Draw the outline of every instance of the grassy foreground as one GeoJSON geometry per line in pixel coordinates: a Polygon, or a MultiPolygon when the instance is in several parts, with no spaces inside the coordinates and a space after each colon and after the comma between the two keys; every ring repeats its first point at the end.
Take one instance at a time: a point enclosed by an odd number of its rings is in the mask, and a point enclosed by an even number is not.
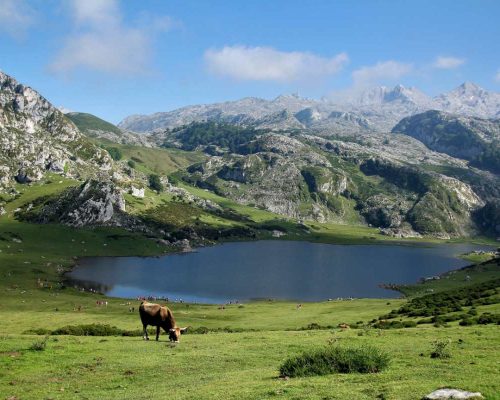
{"type": "MultiPolygon", "coordinates": [[[[338,324],[366,323],[401,306],[406,300],[370,299],[303,304],[301,309],[288,302],[258,302],[242,305],[228,305],[223,311],[215,305],[170,304],[180,325],[238,332],[211,332],[207,334],[186,334],[178,345],[170,345],[163,333],[160,342],[145,342],[139,337],[49,336],[43,350],[33,350],[33,345],[45,339],[26,331],[42,328],[53,330],[68,325],[98,323],[114,325],[122,329],[139,330],[138,301],[111,298],[63,287],[61,273],[72,266],[75,257],[87,255],[161,255],[169,249],[152,240],[117,229],[106,228],[77,230],[56,225],[36,225],[17,222],[12,216],[15,209],[49,190],[53,193],[75,183],[62,180],[46,186],[34,186],[6,206],[7,214],[0,218],[0,399],[272,399],[383,399],[404,400],[417,399],[442,386],[482,392],[487,399],[500,399],[499,366],[500,331],[497,325],[459,326],[455,321],[446,327],[436,328],[426,324],[416,328],[381,330],[372,328],[340,330],[338,324]],[[392,357],[389,367],[379,374],[338,374],[316,377],[279,379],[279,367],[288,357],[327,346],[333,343],[352,345],[369,344],[384,350],[392,357]],[[434,340],[450,340],[450,359],[430,359],[434,340]],[[303,329],[312,324],[332,328],[315,330],[303,329]],[[108,300],[108,306],[96,306],[96,300],[108,300]]],[[[365,235],[354,228],[332,228],[332,232],[319,239],[339,237],[346,240],[365,235]]],[[[254,220],[266,221],[267,215],[261,210],[252,210],[254,220]]],[[[485,310],[498,312],[499,305],[484,305],[485,310]]],[[[319,233],[328,232],[329,226],[324,226],[319,233]]],[[[491,270],[492,276],[498,276],[498,270],[491,270]]]]}

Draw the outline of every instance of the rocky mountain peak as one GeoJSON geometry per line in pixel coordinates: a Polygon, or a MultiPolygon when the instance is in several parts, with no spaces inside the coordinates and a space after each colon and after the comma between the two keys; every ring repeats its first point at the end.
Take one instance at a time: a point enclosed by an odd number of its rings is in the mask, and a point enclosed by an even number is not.
{"type": "Polygon", "coordinates": [[[491,118],[500,116],[500,94],[495,92],[490,92],[479,86],[471,82],[464,82],[463,84],[449,92],[438,96],[434,100],[438,108],[448,112],[462,115],[475,116],[483,118],[491,118]]]}

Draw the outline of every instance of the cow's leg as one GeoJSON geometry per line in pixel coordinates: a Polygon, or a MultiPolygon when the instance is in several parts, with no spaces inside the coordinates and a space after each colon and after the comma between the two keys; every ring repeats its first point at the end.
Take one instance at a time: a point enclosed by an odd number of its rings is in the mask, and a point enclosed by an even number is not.
{"type": "Polygon", "coordinates": [[[145,340],[149,340],[148,334],[147,331],[147,324],[143,324],[143,333],[144,331],[143,338],[145,340]]]}
{"type": "Polygon", "coordinates": [[[159,341],[160,330],[160,326],[157,326],[156,331],[156,341],[159,341]]]}

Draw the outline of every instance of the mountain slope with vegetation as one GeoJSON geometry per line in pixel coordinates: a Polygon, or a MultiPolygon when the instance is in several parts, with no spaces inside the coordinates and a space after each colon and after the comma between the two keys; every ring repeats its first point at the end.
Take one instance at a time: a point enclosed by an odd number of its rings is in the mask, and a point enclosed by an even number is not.
{"type": "Polygon", "coordinates": [[[469,160],[471,165],[481,169],[489,170],[500,175],[500,120],[496,119],[491,120],[459,116],[438,111],[427,111],[427,112],[402,119],[393,129],[392,132],[406,134],[419,140],[431,149],[452,156],[469,160]]]}
{"type": "Polygon", "coordinates": [[[64,115],[73,122],[81,132],[90,137],[102,139],[123,144],[140,145],[150,147],[151,145],[144,136],[123,130],[112,124],[100,118],[88,113],[70,112],[64,115]]]}
{"type": "MultiPolygon", "coordinates": [[[[381,228],[386,234],[400,236],[435,235],[441,237],[468,236],[479,230],[474,221],[473,214],[484,206],[485,201],[470,184],[455,177],[433,171],[438,165],[467,172],[465,163],[442,154],[432,152],[416,140],[399,136],[375,134],[350,142],[337,138],[320,137],[296,132],[270,132],[264,129],[246,128],[210,123],[192,123],[186,127],[154,133],[154,139],[160,146],[203,151],[208,158],[174,174],[176,178],[240,203],[265,209],[292,219],[349,224],[368,224],[381,228]],[[421,152],[422,159],[414,158],[421,152]]],[[[479,173],[469,172],[482,182],[489,191],[495,192],[496,179],[480,179],[479,173]]],[[[484,198],[496,197],[494,193],[484,198]]]]}
{"type": "MultiPolygon", "coordinates": [[[[395,238],[424,236],[443,238],[469,237],[483,234],[496,235],[499,191],[498,177],[467,165],[467,161],[427,148],[422,138],[371,131],[368,124],[349,114],[336,114],[328,117],[365,125],[365,129],[355,133],[339,124],[319,130],[307,127],[323,118],[321,113],[309,108],[302,114],[301,108],[312,103],[296,96],[282,96],[269,103],[255,99],[225,104],[234,112],[247,110],[255,124],[245,117],[239,123],[195,122],[170,129],[159,129],[147,135],[129,133],[90,114],[72,113],[64,116],[37,93],[3,74],[2,79],[2,137],[13,148],[0,167],[9,172],[2,180],[12,186],[14,176],[19,183],[43,179],[44,173],[53,172],[74,180],[80,189],[41,199],[25,205],[18,217],[37,222],[63,222],[72,225],[119,225],[131,229],[137,229],[171,243],[186,239],[194,242],[238,235],[249,238],[266,236],[272,231],[234,210],[241,207],[247,215],[265,213],[267,222],[281,220],[282,233],[303,235],[311,224],[332,224],[379,229],[381,233],[395,238]],[[270,123],[268,111],[283,121],[299,117],[292,129],[270,123]],[[190,215],[198,222],[193,224],[181,215],[186,227],[176,221],[175,213],[190,215]],[[288,103],[294,112],[274,112],[288,103]],[[41,149],[33,146],[33,135],[37,135],[41,149]],[[230,227],[219,235],[220,226],[230,227]],[[21,138],[31,144],[16,142],[21,138]],[[233,210],[224,210],[231,203],[233,210]]],[[[425,104],[417,93],[400,88],[366,97],[361,105],[410,101],[425,104]]],[[[472,125],[481,127],[480,139],[493,141],[496,136],[495,123],[475,119],[472,125]]],[[[417,115],[415,125],[423,125],[417,115]]]]}

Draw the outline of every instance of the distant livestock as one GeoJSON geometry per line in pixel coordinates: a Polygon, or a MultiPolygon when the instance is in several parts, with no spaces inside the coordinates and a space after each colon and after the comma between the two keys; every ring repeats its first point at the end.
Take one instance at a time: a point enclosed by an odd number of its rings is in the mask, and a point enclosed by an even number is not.
{"type": "Polygon", "coordinates": [[[138,309],[143,326],[144,336],[143,335],[144,340],[149,340],[147,329],[147,325],[156,326],[156,341],[159,341],[160,328],[163,328],[168,335],[171,342],[179,342],[180,335],[184,333],[188,327],[182,328],[177,327],[172,312],[168,307],[153,303],[143,301],[138,309]]]}

